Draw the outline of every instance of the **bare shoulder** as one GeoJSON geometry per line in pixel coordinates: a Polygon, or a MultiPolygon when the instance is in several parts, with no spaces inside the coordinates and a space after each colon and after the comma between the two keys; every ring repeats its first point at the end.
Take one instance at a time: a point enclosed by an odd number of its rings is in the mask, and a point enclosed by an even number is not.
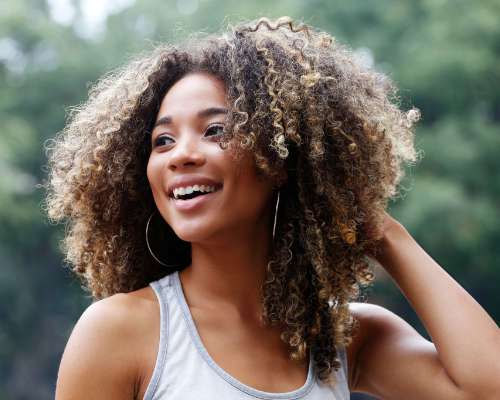
{"type": "Polygon", "coordinates": [[[56,388],[56,400],[73,399],[134,399],[139,385],[144,359],[142,352],[152,334],[158,326],[155,316],[158,306],[151,289],[147,287],[130,293],[120,293],[93,303],[86,308],[73,328],[62,357],[59,369],[56,388]]]}
{"type": "Polygon", "coordinates": [[[347,355],[348,371],[348,385],[350,390],[353,391],[356,378],[356,374],[357,356],[366,339],[369,335],[369,331],[367,325],[368,318],[372,317],[375,311],[375,314],[379,306],[369,303],[350,302],[349,307],[351,313],[358,324],[358,328],[353,335],[352,341],[346,351],[347,355]]]}
{"type": "Polygon", "coordinates": [[[455,399],[460,400],[471,398],[451,380],[440,360],[437,350],[433,343],[422,336],[408,323],[404,319],[382,306],[366,303],[351,303],[350,307],[353,317],[359,322],[359,327],[348,350],[349,368],[349,387],[352,392],[358,392],[370,394],[378,398],[397,399],[405,397],[411,392],[411,398],[418,399],[455,399]]]}
{"type": "Polygon", "coordinates": [[[349,385],[350,390],[353,392],[359,379],[359,364],[360,354],[365,345],[377,335],[382,335],[386,332],[397,330],[405,330],[410,334],[414,334],[415,330],[408,324],[398,316],[389,310],[379,305],[368,303],[353,302],[348,304],[352,315],[358,323],[358,328],[355,333],[352,341],[347,350],[349,385]]]}

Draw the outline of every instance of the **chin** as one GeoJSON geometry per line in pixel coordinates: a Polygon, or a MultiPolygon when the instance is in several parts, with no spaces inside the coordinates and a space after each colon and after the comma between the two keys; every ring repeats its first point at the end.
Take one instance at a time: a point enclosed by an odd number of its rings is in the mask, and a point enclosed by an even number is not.
{"type": "Polygon", "coordinates": [[[193,243],[194,242],[202,242],[212,236],[213,232],[213,229],[208,229],[208,227],[203,227],[198,224],[193,224],[193,226],[185,226],[172,228],[176,234],[181,240],[193,243]]]}

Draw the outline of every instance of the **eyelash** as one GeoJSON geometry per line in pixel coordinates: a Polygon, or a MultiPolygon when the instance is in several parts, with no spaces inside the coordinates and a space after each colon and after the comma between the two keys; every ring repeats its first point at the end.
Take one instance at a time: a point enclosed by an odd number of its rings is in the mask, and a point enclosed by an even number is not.
{"type": "MultiPolygon", "coordinates": [[[[154,143],[154,147],[155,147],[159,146],[158,142],[163,139],[169,139],[173,140],[171,137],[164,135],[157,137],[154,143]]],[[[205,133],[212,129],[210,128],[221,127],[223,130],[224,126],[225,125],[219,124],[213,124],[215,125],[210,125],[205,132],[205,133]]],[[[219,135],[212,135],[215,137],[221,136],[219,135]]]]}

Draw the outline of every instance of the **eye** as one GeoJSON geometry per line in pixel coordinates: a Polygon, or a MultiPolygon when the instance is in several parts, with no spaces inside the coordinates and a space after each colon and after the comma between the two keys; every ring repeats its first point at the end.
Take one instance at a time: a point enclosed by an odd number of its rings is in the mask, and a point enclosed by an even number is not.
{"type": "Polygon", "coordinates": [[[207,130],[206,129],[207,134],[209,132],[214,132],[217,134],[207,136],[218,136],[222,135],[223,133],[224,125],[218,124],[217,125],[213,125],[209,126],[207,130]],[[217,132],[221,134],[219,135],[217,133],[217,132]]]}
{"type": "Polygon", "coordinates": [[[159,136],[155,139],[154,143],[154,147],[159,146],[166,144],[172,143],[170,142],[164,142],[165,138],[167,140],[173,141],[173,139],[167,136],[163,135],[164,136],[159,136]]]}

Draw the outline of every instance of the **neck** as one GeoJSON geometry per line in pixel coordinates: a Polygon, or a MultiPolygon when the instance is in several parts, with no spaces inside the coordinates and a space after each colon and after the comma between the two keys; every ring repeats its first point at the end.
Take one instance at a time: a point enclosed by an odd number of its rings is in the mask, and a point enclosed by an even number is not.
{"type": "Polygon", "coordinates": [[[247,318],[251,316],[260,318],[262,308],[261,295],[261,287],[264,282],[272,237],[268,224],[260,224],[251,231],[231,231],[231,235],[224,240],[209,244],[197,243],[192,243],[191,265],[179,273],[183,288],[190,307],[217,310],[221,312],[226,311],[232,314],[247,318]]]}

